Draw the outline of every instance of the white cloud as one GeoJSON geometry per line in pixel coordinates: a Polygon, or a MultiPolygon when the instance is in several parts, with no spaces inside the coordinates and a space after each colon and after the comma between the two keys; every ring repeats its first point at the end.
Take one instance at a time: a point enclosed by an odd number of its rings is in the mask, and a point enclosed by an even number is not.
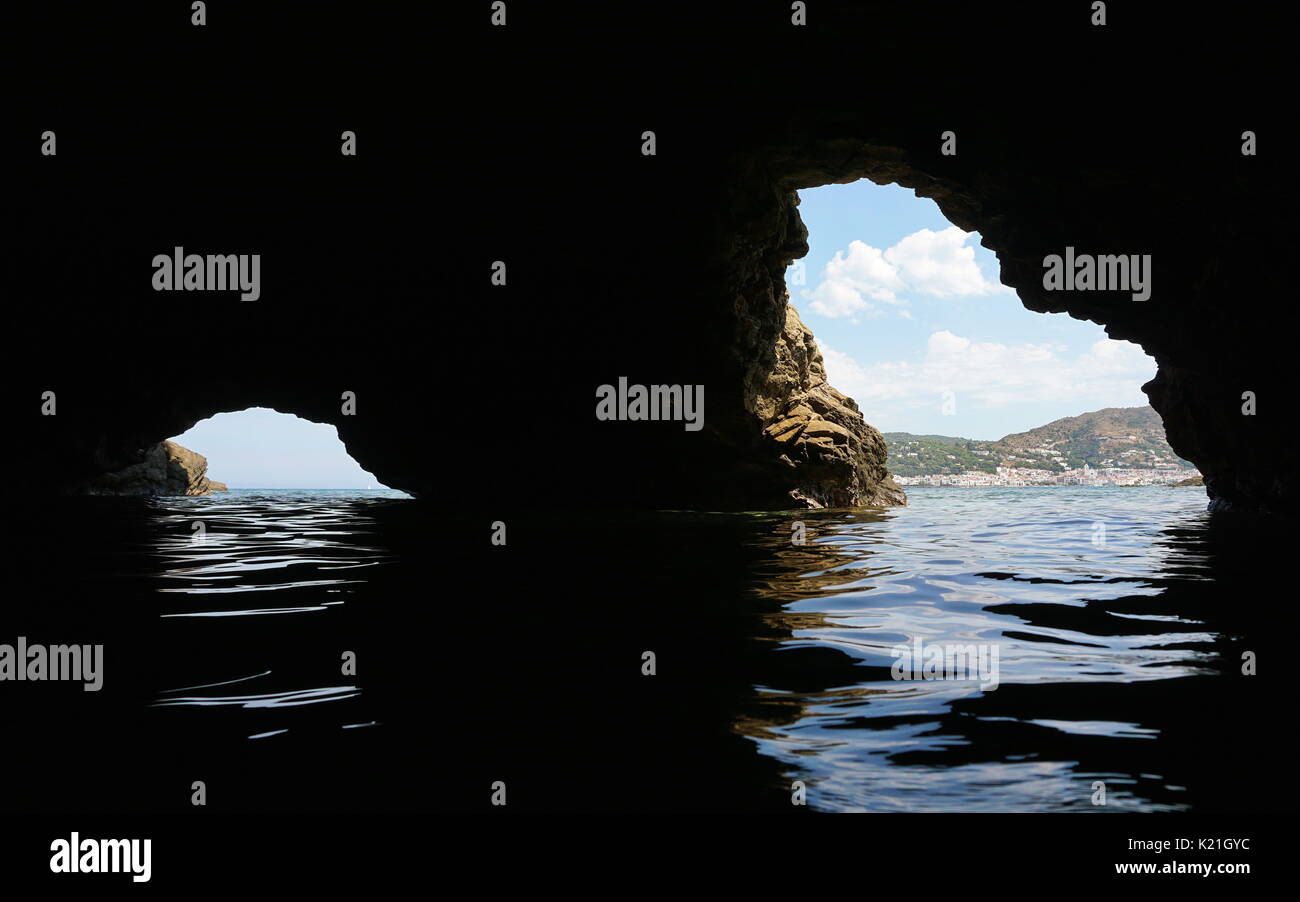
{"type": "Polygon", "coordinates": [[[885,259],[885,253],[861,241],[850,241],[848,252],[838,251],[824,268],[822,281],[812,293],[804,292],[804,296],[812,301],[811,307],[816,312],[829,317],[847,316],[873,308],[866,298],[891,304],[900,303],[897,292],[905,290],[906,286],[898,274],[897,267],[885,259]]]}
{"type": "Polygon", "coordinates": [[[968,246],[966,242],[975,235],[952,226],[939,232],[923,229],[904,238],[884,253],[884,258],[896,267],[900,277],[913,291],[938,297],[984,295],[1009,289],[986,280],[976,264],[974,247],[968,246]]]}
{"type": "Polygon", "coordinates": [[[865,410],[887,408],[894,412],[937,405],[943,391],[952,391],[964,402],[991,409],[1022,403],[1073,402],[1103,406],[1146,404],[1138,386],[1155,375],[1155,362],[1136,344],[1108,339],[1097,340],[1088,350],[1071,357],[1059,345],[1026,343],[1015,345],[973,341],[945,330],[931,333],[921,359],[888,361],[864,365],[850,356],[821,344],[829,384],[858,401],[865,410]]]}
{"type": "Polygon", "coordinates": [[[857,240],[851,241],[847,253],[839,250],[824,268],[820,284],[812,291],[803,292],[813,311],[827,317],[848,317],[876,312],[875,302],[896,305],[908,303],[900,294],[910,292],[940,297],[983,295],[1011,290],[985,279],[976,263],[974,248],[966,244],[974,235],[953,226],[938,232],[923,229],[905,237],[892,247],[882,250],[857,240]]]}

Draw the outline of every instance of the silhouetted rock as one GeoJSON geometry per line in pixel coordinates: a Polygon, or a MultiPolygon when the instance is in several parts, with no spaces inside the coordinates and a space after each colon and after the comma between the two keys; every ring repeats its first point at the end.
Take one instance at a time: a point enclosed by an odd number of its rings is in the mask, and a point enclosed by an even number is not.
{"type": "Polygon", "coordinates": [[[213,491],[228,491],[226,484],[209,480],[206,476],[207,462],[205,457],[170,441],[163,441],[143,450],[139,462],[101,475],[81,488],[83,493],[98,495],[182,495],[193,496],[206,495],[213,491]]]}

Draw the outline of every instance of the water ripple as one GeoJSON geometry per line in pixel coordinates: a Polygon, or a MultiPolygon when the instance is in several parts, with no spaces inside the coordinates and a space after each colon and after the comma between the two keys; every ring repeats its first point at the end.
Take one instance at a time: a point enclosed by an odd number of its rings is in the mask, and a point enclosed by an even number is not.
{"type": "MultiPolygon", "coordinates": [[[[809,544],[791,547],[788,517],[778,518],[759,543],[769,551],[762,594],[779,606],[763,620],[788,638],[777,641],[777,655],[799,654],[805,665],[780,668],[757,689],[759,708],[735,724],[763,753],[785,761],[811,787],[809,805],[835,810],[1088,810],[1096,772],[1082,765],[1042,731],[1093,743],[1091,758],[1128,761],[1108,744],[1158,739],[1163,734],[1157,708],[1146,709],[1137,685],[1214,676],[1222,637],[1180,604],[1209,578],[1198,545],[1206,520],[1201,496],[1157,488],[1148,490],[912,490],[908,509],[804,513],[809,544]],[[981,647],[998,652],[996,684],[986,688],[975,680],[896,679],[893,667],[917,641],[921,647],[981,647]]],[[[1172,810],[1182,806],[1182,786],[1148,770],[1138,775],[1110,769],[1111,809],[1172,810]]]]}

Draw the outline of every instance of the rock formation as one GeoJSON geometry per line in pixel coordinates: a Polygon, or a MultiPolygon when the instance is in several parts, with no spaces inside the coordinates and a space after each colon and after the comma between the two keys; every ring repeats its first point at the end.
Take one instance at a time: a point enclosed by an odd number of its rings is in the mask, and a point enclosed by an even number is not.
{"type": "Polygon", "coordinates": [[[865,422],[857,404],[827,383],[822,357],[811,331],[802,323],[795,308],[787,302],[783,327],[776,344],[776,363],[752,406],[764,425],[763,433],[779,444],[781,460],[788,462],[799,484],[789,492],[795,504],[816,508],[895,505],[907,503],[904,492],[890,477],[886,468],[886,445],[881,434],[865,422]]]}
{"type": "Polygon", "coordinates": [[[207,462],[206,457],[170,441],[162,441],[140,451],[140,461],[115,470],[103,473],[80,488],[81,493],[95,495],[175,495],[198,496],[229,489],[224,483],[214,481],[206,478],[207,462]]]}

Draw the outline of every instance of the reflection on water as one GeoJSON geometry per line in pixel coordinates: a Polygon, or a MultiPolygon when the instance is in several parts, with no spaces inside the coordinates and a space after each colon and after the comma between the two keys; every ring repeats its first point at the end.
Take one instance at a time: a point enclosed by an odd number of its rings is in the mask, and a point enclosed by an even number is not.
{"type": "Polygon", "coordinates": [[[352,505],[404,497],[401,492],[319,492],[238,490],[209,497],[169,499],[155,503],[160,533],[158,550],[164,583],[157,591],[196,596],[187,603],[195,609],[162,616],[220,616],[315,611],[342,599],[310,605],[293,605],[295,598],[319,599],[322,595],[343,595],[339,587],[364,581],[354,571],[381,565],[387,560],[383,550],[367,544],[367,527],[352,505]],[[277,603],[272,607],[231,610],[208,610],[212,602],[200,597],[213,594],[244,594],[274,590],[277,603]]]}
{"type": "Polygon", "coordinates": [[[739,729],[815,787],[816,805],[835,810],[1091,810],[1093,780],[1106,782],[1109,809],[1173,810],[1188,806],[1187,775],[1171,765],[1168,749],[1151,750],[1161,738],[1167,686],[1148,687],[1159,680],[1193,697],[1203,682],[1222,679],[1224,639],[1202,609],[1213,586],[1202,535],[1207,517],[1199,496],[1161,488],[1140,489],[913,491],[913,508],[900,511],[812,514],[804,518],[816,534],[806,546],[793,548],[778,526],[760,591],[780,607],[766,619],[776,630],[774,655],[835,651],[818,686],[777,681],[757,688],[763,704],[739,729]],[[999,653],[999,683],[987,693],[974,681],[892,679],[893,649],[919,639],[924,643],[995,644],[999,653]]]}
{"type": "Polygon", "coordinates": [[[388,492],[248,492],[158,500],[72,499],[33,516],[23,567],[44,588],[15,606],[17,632],[44,641],[105,643],[105,692],[85,695],[56,686],[5,686],[16,729],[48,736],[47,751],[23,762],[33,775],[17,807],[186,810],[192,780],[206,780],[212,807],[240,809],[483,809],[493,780],[506,780],[515,808],[806,811],[789,805],[791,780],[805,782],[809,809],[885,811],[1147,811],[1266,807],[1270,769],[1248,738],[1279,709],[1277,681],[1241,676],[1241,656],[1282,640],[1258,575],[1261,534],[1211,524],[1199,490],[1143,489],[914,489],[907,509],[766,514],[586,514],[447,511],[388,492]],[[996,688],[971,680],[894,680],[895,648],[917,643],[997,648],[996,688]],[[60,781],[88,743],[119,779],[90,791],[60,781]],[[492,520],[507,522],[507,546],[490,544],[492,520]],[[1092,805],[1094,782],[1105,781],[1108,806],[1092,805]],[[644,651],[656,653],[656,675],[641,673],[644,651]],[[792,543],[799,521],[807,542],[792,543]]]}

